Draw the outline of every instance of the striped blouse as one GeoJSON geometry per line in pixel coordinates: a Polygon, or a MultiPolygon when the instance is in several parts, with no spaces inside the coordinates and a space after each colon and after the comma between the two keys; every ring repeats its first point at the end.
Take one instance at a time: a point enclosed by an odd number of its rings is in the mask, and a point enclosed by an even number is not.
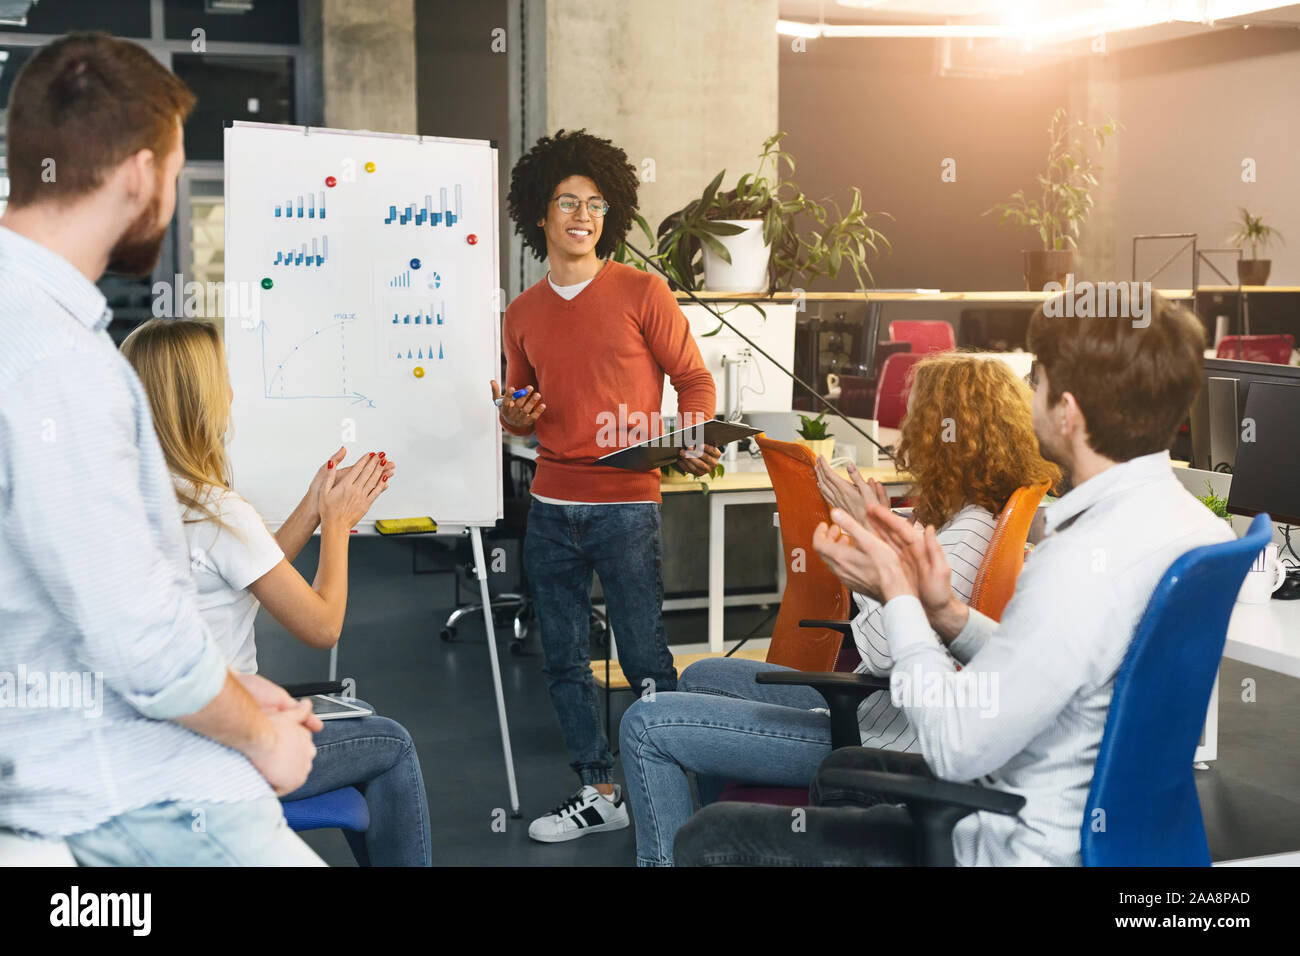
{"type": "MultiPolygon", "coordinates": [[[[996,525],[996,516],[976,505],[967,505],[936,533],[951,568],[953,590],[963,603],[969,603],[976,576],[996,525]]],[[[893,704],[889,692],[879,691],[866,698],[860,706],[858,716],[863,746],[894,751],[920,752],[917,736],[909,724],[902,710],[893,704]]],[[[855,642],[862,661],[854,672],[886,676],[892,672],[893,660],[883,631],[882,604],[868,596],[854,592],[861,609],[852,622],[855,642]]]]}

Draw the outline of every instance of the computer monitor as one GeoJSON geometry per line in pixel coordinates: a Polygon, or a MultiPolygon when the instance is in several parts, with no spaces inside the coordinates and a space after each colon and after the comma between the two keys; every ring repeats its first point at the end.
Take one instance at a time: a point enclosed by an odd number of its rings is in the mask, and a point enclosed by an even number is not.
{"type": "Polygon", "coordinates": [[[1228,495],[1227,510],[1233,514],[1251,516],[1267,511],[1273,521],[1288,524],[1300,524],[1300,484],[1295,475],[1295,450],[1300,447],[1300,385],[1257,382],[1251,385],[1244,407],[1243,426],[1245,440],[1239,441],[1236,452],[1236,463],[1228,495]]]}
{"type": "Polygon", "coordinates": [[[1252,387],[1255,382],[1300,386],[1300,367],[1225,359],[1205,359],[1203,385],[1191,410],[1191,467],[1212,471],[1233,471],[1237,454],[1241,418],[1252,387]]]}

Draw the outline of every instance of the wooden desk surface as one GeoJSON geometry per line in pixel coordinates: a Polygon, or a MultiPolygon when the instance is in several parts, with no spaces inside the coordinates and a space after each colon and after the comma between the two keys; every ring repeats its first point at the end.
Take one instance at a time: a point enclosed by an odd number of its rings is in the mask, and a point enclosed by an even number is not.
{"type": "MultiPolygon", "coordinates": [[[[750,491],[771,490],[771,481],[761,459],[749,460],[747,456],[732,464],[724,463],[726,471],[721,478],[699,479],[679,475],[665,476],[661,479],[661,493],[699,492],[700,480],[706,480],[710,492],[750,491]]],[[[865,477],[873,477],[882,484],[895,486],[910,483],[910,477],[896,470],[892,465],[857,469],[865,477]]],[[[837,467],[836,472],[844,477],[848,477],[846,469],[837,467]]]]}
{"type": "MultiPolygon", "coordinates": [[[[770,490],[771,483],[761,458],[751,459],[745,454],[736,463],[727,465],[723,477],[708,480],[709,491],[731,491],[770,490]]],[[[896,486],[909,483],[910,479],[890,465],[858,469],[865,477],[873,477],[883,484],[896,486]]],[[[686,476],[661,476],[661,493],[700,492],[700,480],[686,476]]],[[[536,460],[536,448],[528,446],[526,440],[506,434],[504,438],[504,443],[509,452],[517,457],[532,460],[536,460]]],[[[881,437],[887,443],[896,440],[896,430],[881,429],[881,437]]],[[[836,472],[847,478],[847,470],[837,467],[836,472]]]]}

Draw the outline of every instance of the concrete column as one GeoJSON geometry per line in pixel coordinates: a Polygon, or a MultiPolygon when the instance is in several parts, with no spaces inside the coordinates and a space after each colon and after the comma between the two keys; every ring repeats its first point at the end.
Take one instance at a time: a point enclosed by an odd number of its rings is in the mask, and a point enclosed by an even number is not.
{"type": "Polygon", "coordinates": [[[304,41],[313,67],[307,79],[307,115],[311,124],[343,129],[364,129],[380,132],[417,133],[415,35],[415,12],[413,0],[366,0],[365,4],[346,0],[309,0],[304,10],[304,41]]]}
{"type": "MultiPolygon", "coordinates": [[[[719,170],[727,169],[722,188],[732,187],[740,174],[754,169],[763,140],[778,130],[778,71],[777,0],[658,0],[654,3],[631,3],[624,0],[545,0],[546,131],[582,128],[618,143],[640,170],[644,160],[654,160],[654,178],[640,187],[640,210],[654,230],[662,218],[697,196],[719,170]]],[[[527,3],[530,18],[543,3],[527,3]]]]}

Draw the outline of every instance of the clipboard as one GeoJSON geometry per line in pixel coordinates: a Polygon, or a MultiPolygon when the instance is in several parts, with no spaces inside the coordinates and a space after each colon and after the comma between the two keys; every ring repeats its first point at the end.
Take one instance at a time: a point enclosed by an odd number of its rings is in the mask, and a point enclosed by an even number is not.
{"type": "Polygon", "coordinates": [[[762,429],[714,419],[700,425],[677,429],[654,438],[605,455],[595,460],[594,464],[610,466],[635,471],[648,471],[673,463],[683,448],[702,443],[721,449],[733,442],[762,433],[762,429]]]}

